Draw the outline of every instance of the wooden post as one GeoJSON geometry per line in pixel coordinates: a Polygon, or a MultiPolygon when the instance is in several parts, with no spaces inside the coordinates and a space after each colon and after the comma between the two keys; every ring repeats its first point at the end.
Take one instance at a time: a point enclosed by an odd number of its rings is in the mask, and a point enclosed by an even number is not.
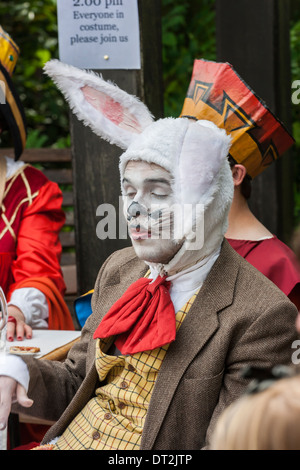
{"type": "MultiPolygon", "coordinates": [[[[291,94],[289,24],[289,0],[216,0],[217,52],[218,61],[229,62],[242,77],[267,104],[271,111],[291,130],[291,94]]],[[[293,163],[290,151],[253,181],[253,193],[250,204],[253,211],[269,230],[288,243],[293,227],[293,163]]]]}
{"type": "MultiPolygon", "coordinates": [[[[111,205],[115,208],[118,220],[120,188],[120,181],[118,165],[122,150],[115,146],[109,144],[98,137],[72,114],[70,118],[70,127],[72,143],[72,153],[76,230],[77,262],[78,274],[77,278],[79,295],[93,288],[99,268],[111,253],[130,244],[129,240],[119,239],[119,225],[117,224],[116,238],[101,240],[96,236],[96,228],[100,218],[95,215],[98,206],[105,203],[111,205]]],[[[145,103],[156,118],[162,117],[163,111],[162,72],[161,57],[161,0],[139,0],[139,11],[142,70],[99,70],[105,80],[110,80],[129,93],[139,97],[145,103]]]]}

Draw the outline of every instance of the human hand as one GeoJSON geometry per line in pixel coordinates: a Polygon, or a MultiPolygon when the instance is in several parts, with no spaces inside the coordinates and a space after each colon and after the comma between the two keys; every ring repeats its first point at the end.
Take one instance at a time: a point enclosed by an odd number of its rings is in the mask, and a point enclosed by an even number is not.
{"type": "Polygon", "coordinates": [[[7,336],[7,341],[13,341],[16,334],[17,340],[23,340],[24,338],[31,339],[32,335],[32,328],[25,323],[25,319],[24,315],[21,310],[17,307],[13,305],[9,305],[8,308],[7,336]]]}
{"type": "Polygon", "coordinates": [[[22,406],[27,408],[32,406],[33,400],[29,399],[25,390],[25,388],[12,378],[7,376],[0,376],[0,431],[6,428],[11,408],[12,403],[16,402],[22,406]]]}

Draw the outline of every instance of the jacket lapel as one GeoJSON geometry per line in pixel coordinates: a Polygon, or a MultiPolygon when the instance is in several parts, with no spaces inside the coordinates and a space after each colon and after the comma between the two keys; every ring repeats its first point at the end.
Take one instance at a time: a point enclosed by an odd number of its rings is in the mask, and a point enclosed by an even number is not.
{"type": "Polygon", "coordinates": [[[231,264],[229,270],[226,266],[230,257],[232,262],[232,249],[225,240],[219,257],[208,276],[177,334],[175,342],[170,345],[159,373],[151,399],[143,432],[142,449],[151,449],[154,443],[176,389],[187,367],[199,353],[203,347],[216,331],[219,325],[217,313],[224,308],[232,303],[237,274],[240,262],[239,257],[235,257],[235,263],[231,264]],[[229,273],[226,278],[223,273],[229,273]]]}

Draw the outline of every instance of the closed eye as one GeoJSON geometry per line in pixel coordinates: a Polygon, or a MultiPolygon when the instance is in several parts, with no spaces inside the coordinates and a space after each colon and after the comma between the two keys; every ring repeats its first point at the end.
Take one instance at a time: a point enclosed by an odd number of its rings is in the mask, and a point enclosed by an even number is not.
{"type": "Polygon", "coordinates": [[[162,194],[164,195],[160,194],[157,194],[153,192],[152,191],[151,196],[154,196],[155,198],[162,199],[169,197],[168,196],[167,194],[162,194]]]}
{"type": "Polygon", "coordinates": [[[136,194],[136,192],[128,192],[124,194],[126,195],[124,196],[131,198],[129,199],[134,199],[134,198],[136,194]]]}

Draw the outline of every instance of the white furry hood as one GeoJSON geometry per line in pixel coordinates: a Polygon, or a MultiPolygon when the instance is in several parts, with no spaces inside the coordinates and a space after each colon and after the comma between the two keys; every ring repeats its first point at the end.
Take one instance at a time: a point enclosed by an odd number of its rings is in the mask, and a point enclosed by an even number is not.
{"type": "Polygon", "coordinates": [[[179,203],[194,204],[201,202],[203,196],[209,193],[214,180],[228,154],[230,146],[230,138],[224,130],[220,129],[209,121],[193,121],[186,118],[165,118],[157,121],[148,127],[133,141],[129,147],[120,157],[120,174],[122,179],[128,161],[139,160],[157,164],[170,172],[174,180],[174,193],[179,203]]]}
{"type": "Polygon", "coordinates": [[[142,134],[138,136],[120,157],[120,174],[122,179],[128,162],[134,160],[140,160],[156,164],[169,171],[172,176],[175,199],[176,203],[183,206],[185,215],[182,228],[182,238],[185,238],[185,243],[168,265],[157,268],[168,273],[182,269],[208,256],[220,246],[227,228],[227,218],[233,196],[233,183],[231,171],[227,159],[231,140],[224,130],[219,128],[209,121],[195,121],[185,118],[167,118],[156,121],[145,129],[142,134]]]}
{"type": "Polygon", "coordinates": [[[120,173],[122,179],[127,162],[133,160],[140,160],[159,165],[171,173],[173,181],[173,189],[177,203],[183,205],[194,205],[193,217],[187,217],[183,229],[185,242],[174,258],[165,269],[169,273],[177,269],[183,269],[188,265],[209,255],[220,246],[227,228],[227,218],[233,195],[233,182],[231,172],[227,158],[231,141],[225,131],[209,121],[195,121],[185,118],[168,118],[155,121],[146,106],[135,97],[127,94],[112,83],[105,82],[100,76],[90,72],[86,72],[54,60],[46,64],[45,70],[53,79],[68,100],[71,108],[84,123],[92,128],[96,134],[126,150],[120,157],[120,173]],[[204,207],[204,244],[195,246],[189,237],[191,233],[203,229],[203,215],[200,206],[204,207]]]}

